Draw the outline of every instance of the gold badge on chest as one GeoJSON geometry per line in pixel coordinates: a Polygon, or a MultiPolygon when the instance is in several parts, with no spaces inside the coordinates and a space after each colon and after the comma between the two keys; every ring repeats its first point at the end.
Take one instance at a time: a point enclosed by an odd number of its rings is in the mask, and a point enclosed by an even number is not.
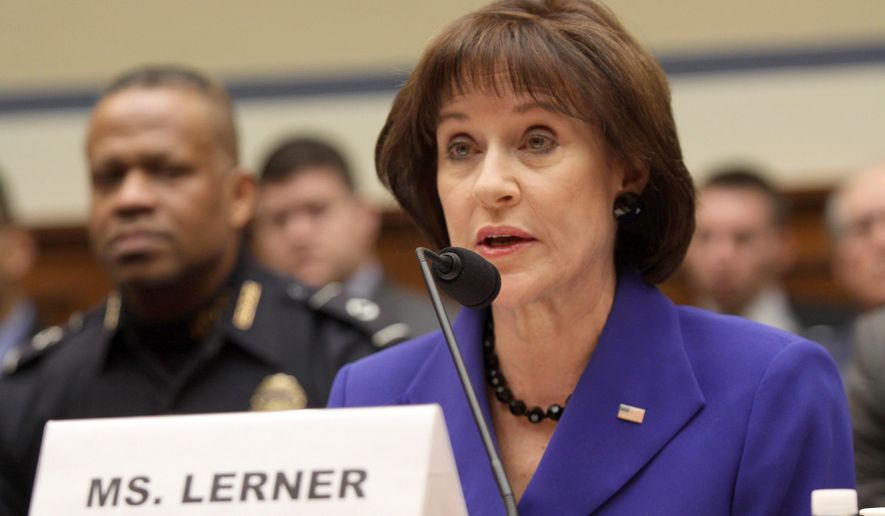
{"type": "Polygon", "coordinates": [[[301,409],[307,407],[307,397],[303,388],[294,376],[282,373],[277,373],[264,378],[251,397],[251,409],[255,411],[273,411],[301,409]]]}

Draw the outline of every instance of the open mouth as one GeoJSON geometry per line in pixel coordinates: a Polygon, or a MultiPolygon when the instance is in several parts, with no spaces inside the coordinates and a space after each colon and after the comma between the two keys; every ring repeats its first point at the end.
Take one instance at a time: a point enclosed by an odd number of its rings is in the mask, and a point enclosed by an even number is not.
{"type": "Polygon", "coordinates": [[[509,247],[521,243],[530,241],[528,239],[511,235],[498,235],[494,236],[489,236],[481,240],[480,244],[492,248],[496,248],[509,247]]]}
{"type": "Polygon", "coordinates": [[[477,243],[476,249],[480,254],[489,258],[502,257],[514,253],[535,242],[536,240],[527,235],[519,235],[504,233],[499,234],[488,235],[480,239],[477,243]]]}

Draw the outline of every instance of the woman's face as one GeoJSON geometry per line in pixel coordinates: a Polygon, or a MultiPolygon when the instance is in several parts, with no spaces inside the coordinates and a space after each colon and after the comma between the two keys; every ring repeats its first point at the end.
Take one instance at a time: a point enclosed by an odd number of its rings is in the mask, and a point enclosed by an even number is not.
{"type": "Polygon", "coordinates": [[[584,122],[551,110],[526,95],[489,95],[469,90],[442,105],[436,136],[438,148],[438,189],[452,245],[473,249],[494,264],[502,274],[502,290],[496,301],[496,306],[515,307],[561,295],[569,296],[613,278],[616,223],[612,214],[614,199],[623,190],[639,191],[626,184],[622,161],[612,157],[597,130],[584,122]]]}

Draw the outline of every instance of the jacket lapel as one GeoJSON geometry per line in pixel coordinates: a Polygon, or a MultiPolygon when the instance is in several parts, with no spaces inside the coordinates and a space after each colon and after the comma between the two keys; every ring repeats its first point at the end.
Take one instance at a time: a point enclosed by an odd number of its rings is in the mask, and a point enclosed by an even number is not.
{"type": "MultiPolygon", "coordinates": [[[[570,399],[569,404],[530,483],[519,504],[520,514],[592,514],[631,480],[703,406],[704,401],[684,349],[675,308],[660,292],[645,285],[636,273],[624,273],[620,278],[614,304],[596,350],[570,399]],[[647,410],[644,421],[640,424],[618,419],[618,410],[621,403],[647,410]]],[[[403,399],[404,403],[439,403],[443,410],[464,494],[472,514],[503,514],[504,508],[477,429],[443,338],[439,336],[434,348],[417,372],[403,399]]],[[[480,341],[487,312],[462,308],[453,329],[487,424],[491,428],[487,398],[485,394],[480,341]]]]}
{"type": "Polygon", "coordinates": [[[570,400],[566,410],[532,479],[520,502],[520,511],[525,514],[591,514],[599,508],[637,474],[691,419],[703,406],[704,400],[685,352],[675,308],[659,291],[644,284],[636,273],[625,273],[620,276],[615,301],[597,347],[570,400]],[[642,424],[618,418],[621,403],[646,410],[642,424]]]}
{"type": "MultiPolygon", "coordinates": [[[[479,431],[472,415],[447,346],[440,334],[433,350],[416,375],[414,380],[407,390],[404,402],[414,404],[437,403],[442,407],[464,495],[472,514],[502,514],[504,510],[479,431]]],[[[489,416],[489,409],[484,387],[484,376],[480,345],[482,328],[487,316],[486,310],[461,309],[452,331],[462,351],[465,364],[487,426],[493,432],[489,416]]]]}

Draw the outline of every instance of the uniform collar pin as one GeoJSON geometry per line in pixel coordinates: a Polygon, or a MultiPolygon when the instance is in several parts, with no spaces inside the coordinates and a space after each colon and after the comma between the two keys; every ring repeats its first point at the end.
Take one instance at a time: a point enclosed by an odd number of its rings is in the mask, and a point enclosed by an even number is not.
{"type": "Polygon", "coordinates": [[[254,281],[248,280],[242,283],[233,317],[233,323],[236,328],[243,331],[248,330],[252,327],[262,291],[261,285],[254,281]]]}
{"type": "Polygon", "coordinates": [[[105,330],[111,332],[116,330],[119,323],[121,308],[121,298],[119,292],[115,290],[111,292],[108,296],[106,304],[103,325],[105,330]]]}

